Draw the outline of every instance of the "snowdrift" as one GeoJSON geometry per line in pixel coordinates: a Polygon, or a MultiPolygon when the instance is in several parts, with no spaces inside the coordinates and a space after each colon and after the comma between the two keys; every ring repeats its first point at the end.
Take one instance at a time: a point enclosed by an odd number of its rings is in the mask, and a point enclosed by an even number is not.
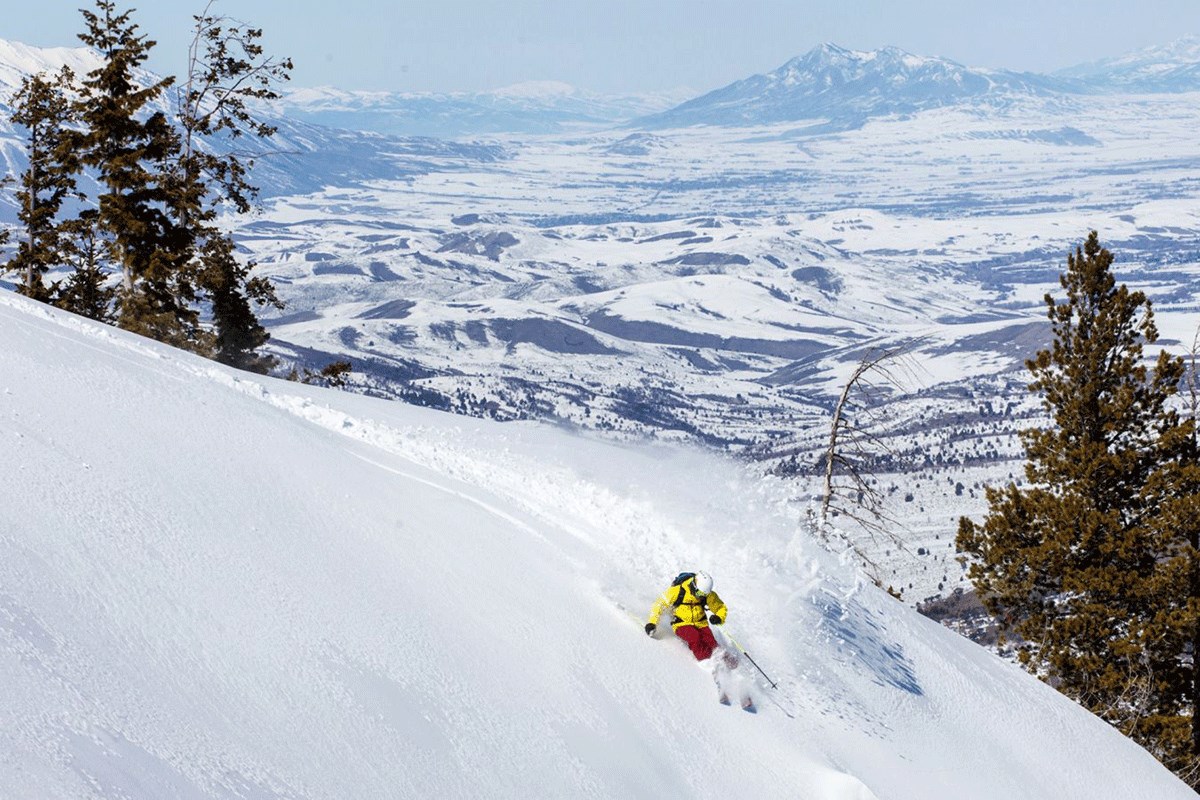
{"type": "Polygon", "coordinates": [[[880,800],[955,798],[1190,798],[1194,795],[1143,751],[1036,680],[888,598],[799,534],[785,489],[711,455],[644,445],[614,445],[543,427],[489,424],[357,396],[251,376],[4,294],[0,293],[0,757],[0,796],[7,798],[739,797],[880,800]],[[730,609],[728,629],[780,683],[777,691],[758,686],[759,714],[719,705],[711,680],[676,640],[646,638],[641,618],[675,571],[709,569],[730,609]]]}

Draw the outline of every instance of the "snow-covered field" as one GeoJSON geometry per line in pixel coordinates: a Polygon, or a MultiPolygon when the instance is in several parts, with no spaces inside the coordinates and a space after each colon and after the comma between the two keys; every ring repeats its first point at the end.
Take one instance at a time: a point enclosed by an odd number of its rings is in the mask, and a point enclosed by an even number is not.
{"type": "Polygon", "coordinates": [[[1195,330],[1200,199],[1195,182],[1197,107],[1194,94],[1137,96],[1021,98],[1000,106],[965,105],[872,119],[857,130],[811,135],[789,124],[502,139],[503,159],[430,168],[402,182],[379,181],[275,200],[263,216],[240,227],[238,240],[280,287],[290,309],[270,322],[281,353],[302,359],[345,357],[358,364],[374,390],[402,395],[421,392],[465,413],[548,417],[578,425],[706,439],[740,448],[813,424],[866,348],[928,337],[921,350],[922,388],[1006,373],[1045,343],[1042,295],[1054,290],[1067,253],[1095,229],[1118,256],[1118,276],[1153,296],[1164,335],[1174,343],[1190,343],[1195,330]],[[628,392],[659,407],[659,415],[640,415],[628,392]]]}
{"type": "Polygon", "coordinates": [[[783,797],[812,800],[1189,798],[1194,794],[1139,748],[1021,670],[896,603],[800,532],[787,489],[720,457],[678,446],[607,442],[538,425],[492,423],[245,374],[0,293],[0,658],[0,798],[783,797]],[[708,568],[730,609],[728,629],[780,685],[776,691],[757,683],[758,715],[718,705],[711,680],[676,641],[643,636],[641,617],[675,571],[708,568]]]}

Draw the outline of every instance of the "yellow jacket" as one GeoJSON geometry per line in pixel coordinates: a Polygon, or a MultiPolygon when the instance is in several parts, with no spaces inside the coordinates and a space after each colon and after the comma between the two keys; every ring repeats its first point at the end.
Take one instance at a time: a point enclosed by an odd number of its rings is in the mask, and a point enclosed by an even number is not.
{"type": "Polygon", "coordinates": [[[705,607],[723,623],[726,618],[726,606],[715,592],[709,592],[706,596],[695,595],[695,578],[689,578],[679,585],[669,587],[654,603],[648,621],[652,624],[657,624],[663,611],[669,607],[673,608],[674,614],[671,624],[674,630],[686,624],[697,627],[708,627],[708,622],[705,607]]]}

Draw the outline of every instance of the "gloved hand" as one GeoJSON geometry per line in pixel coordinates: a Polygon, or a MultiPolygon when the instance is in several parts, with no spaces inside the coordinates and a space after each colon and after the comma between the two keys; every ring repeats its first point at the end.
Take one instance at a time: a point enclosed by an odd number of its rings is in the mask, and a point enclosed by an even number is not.
{"type": "Polygon", "coordinates": [[[645,626],[645,631],[648,636],[653,636],[656,629],[655,623],[647,623],[645,626]]]}
{"type": "Polygon", "coordinates": [[[710,615],[709,620],[710,624],[715,626],[723,624],[723,619],[718,616],[714,614],[715,615],[710,615]]]}

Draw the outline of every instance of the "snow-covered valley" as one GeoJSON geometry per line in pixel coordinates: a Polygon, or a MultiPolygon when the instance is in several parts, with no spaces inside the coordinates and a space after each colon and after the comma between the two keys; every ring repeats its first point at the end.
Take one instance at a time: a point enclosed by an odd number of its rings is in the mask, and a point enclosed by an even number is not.
{"type": "MultiPolygon", "coordinates": [[[[1024,359],[1049,343],[1042,295],[1054,291],[1067,254],[1094,228],[1117,255],[1119,277],[1152,296],[1164,345],[1184,353],[1195,337],[1200,193],[1194,172],[1200,116],[1194,93],[1090,98],[1024,98],[1008,107],[960,106],[878,118],[853,131],[807,135],[791,124],[748,128],[711,127],[502,140],[506,158],[471,167],[431,171],[402,183],[378,183],[277,200],[263,216],[243,227],[242,245],[280,285],[290,308],[269,323],[279,354],[309,365],[348,358],[358,389],[476,416],[543,419],[625,435],[702,441],[765,460],[764,469],[795,454],[802,466],[815,467],[828,430],[829,410],[848,373],[874,348],[916,345],[904,385],[876,399],[897,459],[880,479],[893,488],[908,547],[868,545],[882,572],[913,603],[963,585],[964,566],[949,548],[961,513],[979,514],[983,484],[1021,474],[1015,431],[1037,417],[1037,404],[1025,391],[1024,359]],[[944,554],[939,565],[915,556],[920,549],[944,554]]],[[[812,491],[799,479],[797,496],[812,491]]]]}
{"type": "Polygon", "coordinates": [[[501,424],[241,373],[5,294],[0,295],[0,469],[6,477],[0,522],[0,791],[3,797],[645,797],[970,798],[1192,797],[1192,792],[1136,746],[1037,680],[896,602],[802,533],[787,487],[714,454],[679,445],[619,444],[528,423],[501,424]],[[757,716],[719,705],[710,679],[677,641],[647,639],[640,627],[649,604],[679,568],[710,568],[730,609],[728,629],[780,686],[756,685],[757,716]]]}

